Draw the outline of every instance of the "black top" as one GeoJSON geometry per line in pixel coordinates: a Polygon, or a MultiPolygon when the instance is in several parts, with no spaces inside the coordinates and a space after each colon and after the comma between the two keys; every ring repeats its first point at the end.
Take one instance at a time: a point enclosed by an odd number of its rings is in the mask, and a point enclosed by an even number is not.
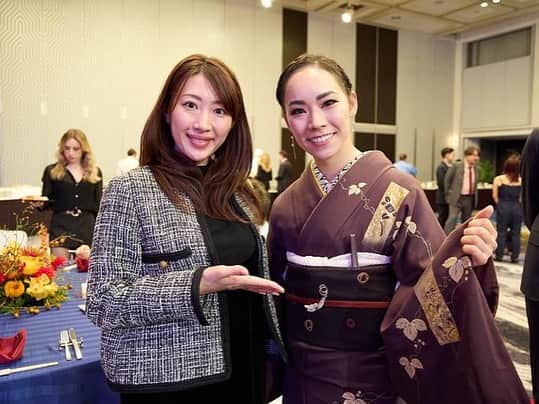
{"type": "MultiPolygon", "coordinates": [[[[66,169],[65,175],[60,179],[52,179],[51,171],[56,164],[51,164],[45,168],[42,178],[42,195],[49,198],[48,208],[53,209],[53,214],[49,230],[52,241],[61,236],[67,237],[66,241],[63,246],[70,249],[75,249],[81,244],[87,244],[91,246],[95,221],[102,195],[102,190],[103,184],[101,179],[97,182],[93,183],[83,180],[77,183],[70,171],[66,169]],[[73,211],[77,209],[81,209],[80,215],[76,216],[66,213],[66,211],[73,211]]],[[[101,170],[98,167],[98,176],[102,178],[101,170]]]]}
{"type": "Polygon", "coordinates": [[[522,151],[521,162],[522,192],[522,200],[524,216],[524,221],[527,227],[531,230],[533,222],[539,213],[539,129],[534,129],[528,138],[522,151]]]}
{"type": "Polygon", "coordinates": [[[436,174],[437,184],[438,188],[436,192],[436,204],[447,204],[445,197],[445,191],[444,186],[445,176],[449,168],[449,167],[443,160],[436,170],[436,174]]]}
{"type": "Polygon", "coordinates": [[[277,183],[278,193],[282,192],[291,184],[292,180],[292,164],[287,160],[283,160],[279,166],[278,176],[276,177],[277,183]]]}
{"type": "Polygon", "coordinates": [[[270,182],[272,178],[272,170],[266,171],[259,165],[257,171],[255,178],[263,184],[264,184],[265,189],[268,190],[269,188],[270,182]]]}
{"type": "MultiPolygon", "coordinates": [[[[48,197],[50,201],[49,206],[56,212],[70,210],[77,208],[97,214],[102,194],[102,180],[92,184],[84,179],[77,183],[70,171],[66,169],[66,173],[63,178],[57,180],[51,179],[51,171],[56,164],[51,164],[45,168],[42,178],[43,187],[42,188],[42,195],[48,197]]],[[[101,170],[98,167],[98,175],[102,178],[101,170]]]]}
{"type": "Polygon", "coordinates": [[[502,203],[520,204],[520,200],[521,186],[519,185],[509,185],[503,184],[499,186],[498,196],[499,200],[498,205],[502,203]]]}

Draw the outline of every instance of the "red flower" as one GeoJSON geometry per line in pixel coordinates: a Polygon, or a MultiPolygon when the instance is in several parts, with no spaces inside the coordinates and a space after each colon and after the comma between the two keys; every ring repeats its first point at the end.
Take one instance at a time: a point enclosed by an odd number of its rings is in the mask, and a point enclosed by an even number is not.
{"type": "Polygon", "coordinates": [[[51,265],[44,267],[41,268],[32,275],[32,277],[38,277],[42,275],[42,274],[46,274],[49,279],[52,280],[54,276],[55,270],[55,268],[51,265]]]}
{"type": "Polygon", "coordinates": [[[1,285],[7,280],[7,276],[3,275],[5,274],[0,273],[0,285],[1,285]]]}
{"type": "Polygon", "coordinates": [[[51,264],[54,268],[55,269],[59,267],[64,265],[66,262],[67,261],[65,257],[61,256],[57,256],[52,262],[51,264]]]}

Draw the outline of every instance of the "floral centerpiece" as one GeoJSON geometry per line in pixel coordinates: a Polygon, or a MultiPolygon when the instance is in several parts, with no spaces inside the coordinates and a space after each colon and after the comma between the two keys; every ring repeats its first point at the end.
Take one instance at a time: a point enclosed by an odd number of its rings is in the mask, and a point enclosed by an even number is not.
{"type": "Polygon", "coordinates": [[[41,241],[40,248],[24,247],[15,242],[10,243],[0,251],[0,313],[11,313],[17,318],[21,309],[34,314],[39,313],[39,305],[48,310],[52,307],[60,308],[60,303],[66,300],[68,286],[58,286],[54,280],[57,268],[65,263],[65,257],[55,257],[49,253],[48,232],[45,226],[41,225],[38,233],[41,241]]]}

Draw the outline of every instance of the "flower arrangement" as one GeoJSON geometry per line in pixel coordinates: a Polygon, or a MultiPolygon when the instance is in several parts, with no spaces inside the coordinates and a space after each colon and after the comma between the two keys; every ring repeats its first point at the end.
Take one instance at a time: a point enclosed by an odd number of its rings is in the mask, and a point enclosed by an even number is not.
{"type": "Polygon", "coordinates": [[[42,306],[47,310],[53,307],[60,308],[60,303],[66,300],[68,286],[58,286],[54,280],[57,268],[65,263],[65,257],[55,257],[49,254],[48,232],[45,226],[41,225],[38,232],[40,239],[40,248],[23,247],[13,241],[0,251],[0,313],[11,313],[17,318],[21,309],[34,314],[40,313],[38,306],[42,306]]]}

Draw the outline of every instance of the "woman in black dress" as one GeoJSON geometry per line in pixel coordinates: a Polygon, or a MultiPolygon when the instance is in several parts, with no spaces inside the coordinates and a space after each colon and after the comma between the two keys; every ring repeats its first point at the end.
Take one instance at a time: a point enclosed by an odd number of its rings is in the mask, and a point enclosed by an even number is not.
{"type": "Polygon", "coordinates": [[[68,249],[75,249],[82,244],[91,245],[95,220],[102,194],[102,173],[95,163],[92,151],[85,134],[80,129],[70,129],[62,135],[58,145],[57,156],[57,162],[46,167],[42,177],[42,195],[49,198],[49,206],[53,211],[49,232],[52,240],[62,238],[64,242],[58,247],[53,247],[53,254],[60,256],[68,256],[68,249]]]}
{"type": "Polygon", "coordinates": [[[265,152],[261,155],[258,167],[256,176],[255,178],[263,184],[266,191],[268,191],[270,186],[270,182],[272,178],[272,171],[270,158],[269,153],[265,152]]]}

